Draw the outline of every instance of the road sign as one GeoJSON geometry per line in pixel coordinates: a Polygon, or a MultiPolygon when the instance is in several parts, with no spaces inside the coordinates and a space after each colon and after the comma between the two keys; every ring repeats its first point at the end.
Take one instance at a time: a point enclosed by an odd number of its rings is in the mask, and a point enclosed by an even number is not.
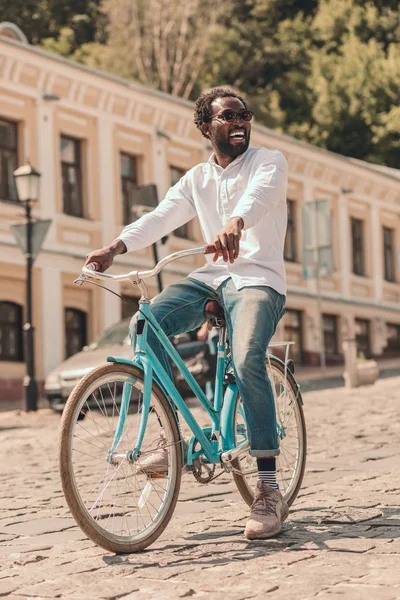
{"type": "MultiPolygon", "coordinates": [[[[40,219],[32,222],[32,250],[33,260],[37,256],[40,251],[45,238],[52,222],[50,219],[44,220],[40,220],[40,219]]],[[[24,254],[27,254],[27,223],[12,224],[11,227],[18,245],[24,254]]]]}
{"type": "Polygon", "coordinates": [[[324,247],[318,247],[318,265],[320,277],[329,277],[334,271],[333,250],[332,246],[328,246],[324,247]]]}
{"type": "Polygon", "coordinates": [[[325,371],[326,364],[324,340],[324,333],[322,305],[320,286],[320,278],[330,276],[334,271],[332,244],[330,203],[328,199],[320,199],[303,205],[303,271],[305,279],[311,278],[315,279],[316,285],[316,293],[319,321],[319,341],[321,365],[322,371],[325,371]]]}
{"type": "Polygon", "coordinates": [[[332,244],[331,230],[332,232],[331,222],[330,202],[326,199],[323,199],[307,203],[303,205],[303,232],[304,248],[309,248],[326,247],[332,244]]]}
{"type": "Polygon", "coordinates": [[[321,199],[303,205],[303,269],[306,278],[317,277],[316,269],[320,270],[317,276],[324,277],[330,276],[334,270],[331,229],[332,231],[331,222],[330,203],[328,199],[321,199]]]}

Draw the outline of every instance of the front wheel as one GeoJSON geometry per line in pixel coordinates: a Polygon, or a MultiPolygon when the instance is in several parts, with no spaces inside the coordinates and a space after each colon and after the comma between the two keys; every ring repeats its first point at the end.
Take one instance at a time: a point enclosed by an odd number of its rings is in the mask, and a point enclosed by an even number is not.
{"type": "Polygon", "coordinates": [[[182,466],[181,442],[177,424],[169,403],[157,385],[153,385],[149,415],[139,457],[132,458],[131,452],[135,447],[143,409],[143,393],[144,385],[143,372],[135,366],[107,364],[92,370],[74,389],[65,407],[62,418],[59,451],[59,463],[62,486],[69,508],[78,525],[92,541],[109,551],[119,553],[128,553],[142,550],[154,542],[162,533],[172,516],[179,494],[182,466]],[[140,466],[140,459],[156,452],[162,453],[168,465],[163,474],[143,472],[140,466]],[[129,399],[129,408],[125,417],[121,416],[121,398],[129,399]],[[118,427],[118,445],[110,454],[118,427]],[[84,421],[79,418],[82,414],[86,415],[84,421]]]}
{"type": "MultiPolygon", "coordinates": [[[[299,491],[304,475],[307,447],[305,419],[300,396],[296,382],[290,371],[287,369],[285,382],[285,369],[281,362],[271,357],[267,369],[271,383],[274,389],[278,434],[280,442],[280,453],[276,458],[277,482],[281,492],[289,506],[293,503],[299,491]]],[[[254,492],[258,477],[257,460],[247,452],[232,462],[234,479],[240,493],[247,504],[251,506],[254,499],[254,492]]],[[[235,409],[235,432],[237,444],[247,439],[247,429],[241,397],[238,393],[235,409]]]]}

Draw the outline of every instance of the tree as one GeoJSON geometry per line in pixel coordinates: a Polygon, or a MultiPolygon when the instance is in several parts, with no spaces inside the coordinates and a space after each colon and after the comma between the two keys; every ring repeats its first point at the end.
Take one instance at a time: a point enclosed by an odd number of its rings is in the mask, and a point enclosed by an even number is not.
{"type": "MultiPolygon", "coordinates": [[[[376,162],[383,162],[389,166],[399,167],[400,129],[395,130],[399,120],[398,101],[400,94],[400,45],[398,41],[399,27],[393,14],[386,11],[386,22],[382,23],[380,11],[370,2],[361,7],[350,0],[323,0],[314,22],[317,41],[323,39],[323,47],[313,50],[311,58],[312,70],[307,86],[316,94],[310,122],[314,124],[313,131],[306,132],[312,142],[339,153],[376,162]],[[384,24],[391,35],[383,35],[384,24]]],[[[292,130],[296,135],[296,126],[292,130]]]]}
{"type": "Polygon", "coordinates": [[[97,20],[100,15],[100,6],[101,0],[70,0],[66,1],[54,0],[14,0],[1,2],[0,7],[0,21],[9,21],[19,26],[32,44],[41,44],[47,37],[56,40],[62,30],[69,29],[71,40],[71,52],[75,51],[81,44],[93,41],[95,37],[97,20]]]}
{"type": "Polygon", "coordinates": [[[14,0],[0,5],[0,20],[9,20],[20,26],[30,41],[59,54],[181,97],[193,99],[206,88],[227,84],[241,92],[254,109],[259,122],[277,130],[339,153],[398,167],[400,163],[400,112],[398,100],[400,92],[400,13],[397,0],[171,0],[22,0],[14,0]]]}
{"type": "Polygon", "coordinates": [[[234,86],[245,94],[259,121],[268,126],[339,153],[398,167],[400,148],[398,99],[400,95],[400,12],[391,8],[391,2],[378,2],[355,0],[319,0],[315,3],[297,0],[279,3],[272,0],[232,0],[231,11],[226,11],[208,51],[205,64],[201,71],[196,91],[222,83],[234,86]]]}
{"type": "Polygon", "coordinates": [[[133,79],[171,94],[188,98],[197,79],[199,70],[204,59],[210,33],[215,25],[222,0],[106,0],[103,5],[104,13],[108,21],[107,32],[107,41],[106,45],[95,44],[83,46],[75,57],[89,64],[127,78],[133,79]]]}

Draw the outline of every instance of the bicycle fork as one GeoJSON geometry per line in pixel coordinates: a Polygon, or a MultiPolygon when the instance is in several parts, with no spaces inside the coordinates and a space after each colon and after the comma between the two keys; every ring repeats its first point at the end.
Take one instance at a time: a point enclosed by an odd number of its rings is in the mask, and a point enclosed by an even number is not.
{"type": "Polygon", "coordinates": [[[147,425],[150,407],[153,377],[153,370],[146,360],[141,361],[144,373],[144,384],[142,404],[140,409],[142,413],[140,421],[139,430],[136,439],[135,447],[129,453],[120,453],[116,452],[119,444],[124,434],[123,433],[125,422],[129,407],[132,385],[128,383],[124,383],[123,387],[120,412],[118,421],[112,445],[107,456],[107,462],[118,462],[118,459],[126,458],[133,462],[138,458],[147,425]]]}

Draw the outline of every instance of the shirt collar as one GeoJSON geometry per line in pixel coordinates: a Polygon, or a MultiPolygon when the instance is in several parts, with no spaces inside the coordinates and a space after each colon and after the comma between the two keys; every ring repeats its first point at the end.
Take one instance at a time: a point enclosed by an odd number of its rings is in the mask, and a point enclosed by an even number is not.
{"type": "Polygon", "coordinates": [[[216,162],[214,153],[212,153],[208,160],[209,163],[216,168],[223,170],[225,170],[234,166],[235,165],[239,164],[244,158],[251,148],[250,144],[249,146],[245,152],[240,155],[233,161],[224,169],[216,162]]]}

